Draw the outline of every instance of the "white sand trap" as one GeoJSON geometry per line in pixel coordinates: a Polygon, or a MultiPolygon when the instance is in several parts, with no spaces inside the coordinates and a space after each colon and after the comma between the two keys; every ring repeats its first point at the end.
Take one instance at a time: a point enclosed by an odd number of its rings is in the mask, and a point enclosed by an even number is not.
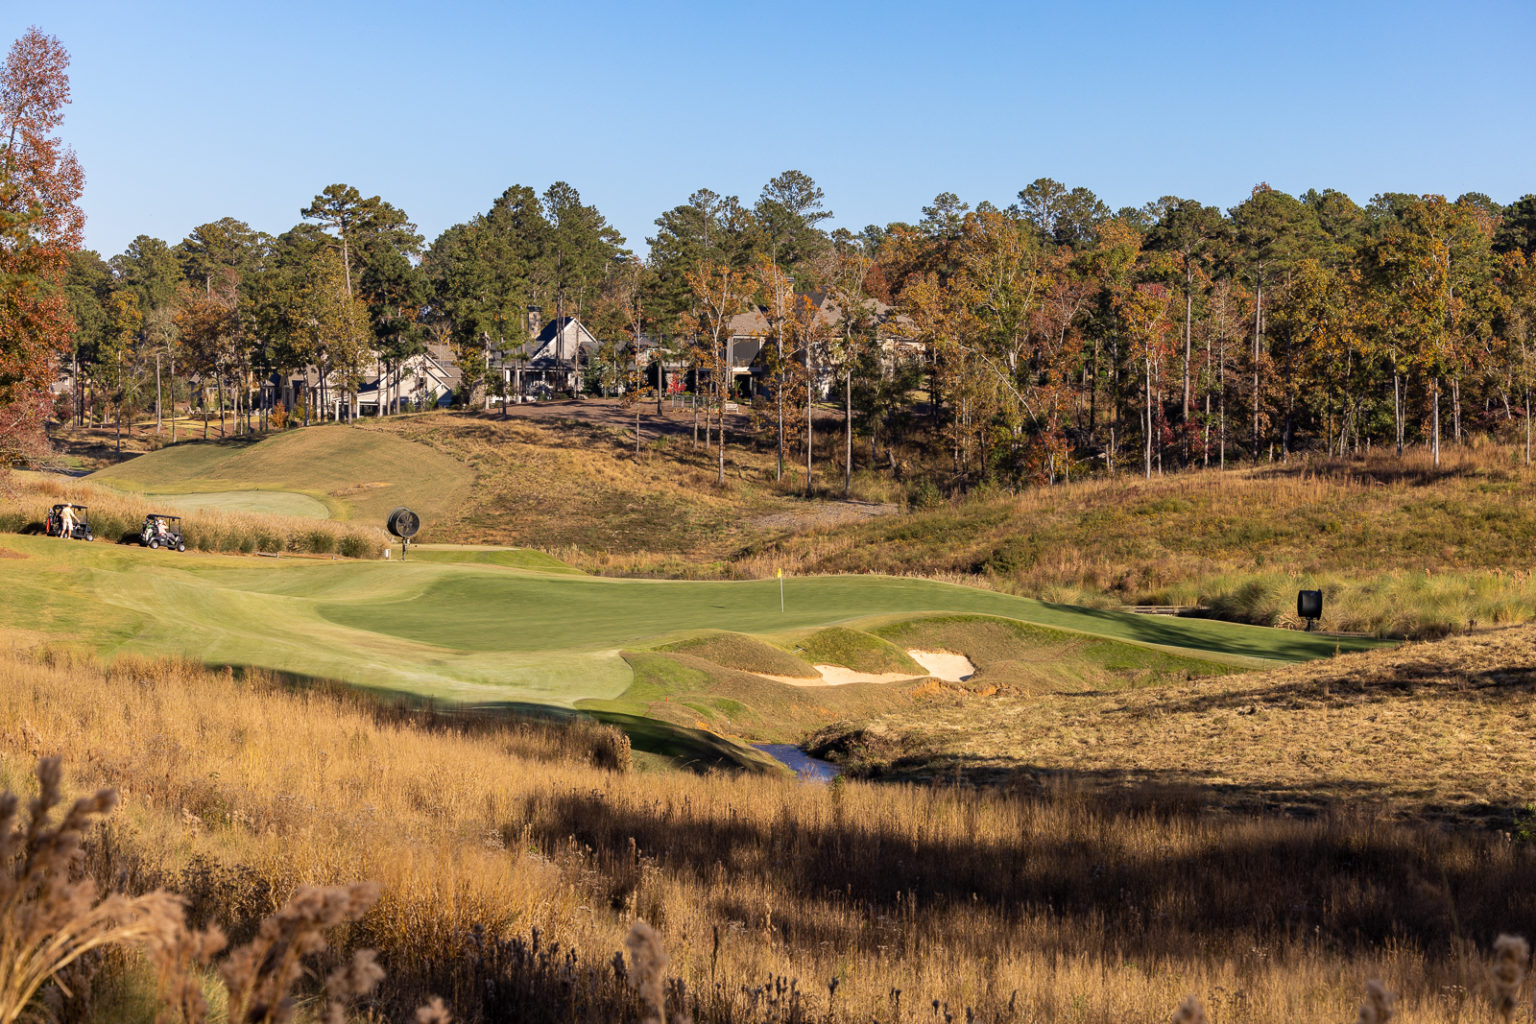
{"type": "Polygon", "coordinates": [[[976,670],[974,664],[965,656],[948,652],[936,652],[909,650],[908,654],[926,670],[926,675],[916,676],[903,673],[874,674],[859,672],[842,666],[819,664],[813,666],[819,674],[819,678],[781,676],[758,673],[761,677],[796,686],[812,686],[845,685],[859,683],[896,683],[928,678],[936,678],[954,682],[968,680],[976,670]]]}
{"type": "Polygon", "coordinates": [[[917,650],[907,650],[908,655],[924,667],[930,676],[948,681],[958,682],[968,680],[976,671],[975,665],[964,655],[948,652],[940,652],[917,650]]]}

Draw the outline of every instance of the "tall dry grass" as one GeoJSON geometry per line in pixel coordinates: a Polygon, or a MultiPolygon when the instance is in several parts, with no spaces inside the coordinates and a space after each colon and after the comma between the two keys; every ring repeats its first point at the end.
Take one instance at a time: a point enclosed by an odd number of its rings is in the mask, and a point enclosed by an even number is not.
{"type": "Polygon", "coordinates": [[[374,947],[387,974],[379,1005],[401,1013],[439,994],[460,1020],[637,1021],[642,1012],[619,954],[635,917],[652,924],[670,953],[667,1011],[701,1020],[799,1022],[982,1020],[1164,1021],[1193,992],[1214,1021],[1345,1020],[1359,1004],[1362,979],[1379,978],[1400,997],[1400,1021],[1487,1020],[1495,997],[1482,950],[1500,933],[1536,927],[1533,850],[1500,837],[1397,825],[1343,808],[1315,820],[1208,815],[1178,796],[1103,794],[1066,776],[1042,793],[842,784],[812,788],[788,779],[636,773],[596,768],[592,734],[396,713],[326,691],[287,692],[262,675],[213,674],[187,664],[125,660],[106,667],[55,653],[0,655],[0,781],[15,788],[22,764],[47,751],[71,751],[73,784],[119,786],[123,807],[93,848],[92,869],[145,891],[162,885],[185,894],[194,927],[216,920],[241,942],[299,885],[376,879],[381,896],[339,948],[374,947]]]}
{"type": "MultiPolygon", "coordinates": [[[[357,558],[381,558],[390,544],[387,536],[375,527],[296,517],[204,510],[185,516],[181,523],[187,548],[212,552],[337,554],[357,558]]],[[[44,517],[53,503],[68,502],[88,506],[91,525],[98,542],[136,542],[146,513],[171,511],[150,497],[119,492],[63,477],[13,476],[10,493],[0,505],[0,532],[41,532],[44,517]]]]}

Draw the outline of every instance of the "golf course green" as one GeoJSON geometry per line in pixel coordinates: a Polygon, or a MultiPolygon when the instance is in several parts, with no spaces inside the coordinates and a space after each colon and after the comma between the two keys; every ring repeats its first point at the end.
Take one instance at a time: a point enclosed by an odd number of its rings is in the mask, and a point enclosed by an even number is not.
{"type": "Polygon", "coordinates": [[[436,522],[467,499],[474,476],[464,464],[429,447],[382,432],[340,425],[325,425],[258,439],[235,438],[213,441],[189,441],[157,450],[92,473],[90,482],[120,490],[165,497],[168,504],[193,511],[205,508],[254,513],[382,522],[389,510],[402,504],[414,508],[426,522],[436,522]]]}
{"type": "Polygon", "coordinates": [[[472,549],[446,549],[444,561],[425,551],[402,562],[219,556],[11,535],[3,540],[9,556],[0,558],[0,589],[12,628],[68,639],[108,655],[123,652],[191,657],[209,664],[255,666],[304,676],[337,679],[360,687],[458,702],[531,702],[569,706],[583,700],[615,700],[634,683],[634,672],[620,652],[653,650],[701,631],[732,631],[788,648],[795,638],[828,626],[871,628],[937,615],[989,616],[1125,645],[1128,650],[1160,651],[1230,666],[1305,660],[1374,644],[1207,620],[1157,618],[1062,606],[938,582],[877,576],[822,577],[784,580],[782,612],[778,581],[704,582],[596,578],[573,573],[547,556],[528,553],[529,568],[471,560],[472,549]]]}

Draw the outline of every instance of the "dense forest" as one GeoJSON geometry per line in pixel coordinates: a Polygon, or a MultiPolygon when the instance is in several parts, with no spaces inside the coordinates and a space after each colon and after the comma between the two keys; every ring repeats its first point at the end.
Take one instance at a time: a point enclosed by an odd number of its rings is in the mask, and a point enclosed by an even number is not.
{"type": "MultiPolygon", "coordinates": [[[[199,226],[175,245],[142,235],[110,261],[84,250],[72,254],[67,289],[76,326],[69,358],[84,382],[74,414],[87,416],[86,388],[97,394],[98,415],[115,415],[114,402],[143,407],[157,359],[162,379],[191,377],[237,407],[256,376],[311,368],[349,387],[375,352],[387,366],[435,341],[453,345],[469,389],[487,384],[485,367],[526,337],[528,307],[579,318],[605,343],[593,387],[633,370],[638,344],[702,368],[706,390],[732,316],[755,308],[777,343],[765,350],[770,391],[799,406],[807,390],[850,408],[861,461],[905,445],[946,463],[955,481],[1055,479],[1097,469],[1153,471],[1323,450],[1460,442],[1472,433],[1501,432],[1528,440],[1536,293],[1536,195],[1503,207],[1485,196],[1377,195],[1364,208],[1332,189],[1292,196],[1262,184],[1229,211],[1176,196],[1113,212],[1088,189],[1038,178],[1005,207],[940,194],[914,221],[827,232],[824,195],[808,175],[790,170],[768,182],[753,205],[702,189],[658,218],[643,259],[571,185],[509,188],[481,213],[426,243],[404,212],[383,199],[333,184],[302,209],[303,222],[274,238],[232,217],[199,226]],[[827,295],[845,316],[814,315],[827,295]]],[[[783,443],[804,447],[792,417],[783,443]]]]}

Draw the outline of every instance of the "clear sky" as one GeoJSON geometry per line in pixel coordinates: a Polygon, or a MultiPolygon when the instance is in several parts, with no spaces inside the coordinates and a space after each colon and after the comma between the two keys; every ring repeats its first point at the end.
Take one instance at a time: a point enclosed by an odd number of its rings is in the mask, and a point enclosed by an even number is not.
{"type": "Polygon", "coordinates": [[[1363,203],[1378,192],[1486,193],[1503,204],[1536,189],[1536,81],[1529,54],[1536,31],[1534,0],[1353,2],[936,2],[728,4],[678,0],[546,3],[365,0],[208,3],[0,0],[0,33],[7,45],[33,23],[70,50],[73,99],[63,130],[86,170],[87,245],[110,257],[141,232],[175,243],[197,224],[231,215],[270,233],[286,230],[324,185],[342,181],[403,208],[428,239],[483,210],[509,185],[569,181],[643,253],[656,216],[702,186],[752,202],[769,177],[793,167],[821,184],[839,226],[910,220],[940,191],[1005,205],[1038,176],[1089,187],[1113,208],[1175,194],[1230,208],[1262,180],[1291,193],[1334,187],[1363,203]]]}

